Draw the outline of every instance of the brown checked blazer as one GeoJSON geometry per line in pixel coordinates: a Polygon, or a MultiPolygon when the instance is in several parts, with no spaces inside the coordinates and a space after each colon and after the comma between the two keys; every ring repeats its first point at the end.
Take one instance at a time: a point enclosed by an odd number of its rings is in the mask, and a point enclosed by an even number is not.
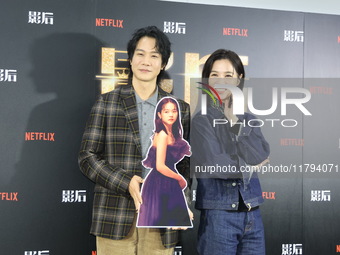
{"type": "MultiPolygon", "coordinates": [[[[133,200],[129,193],[128,189],[131,178],[135,175],[141,176],[142,170],[141,160],[142,160],[140,139],[137,108],[134,90],[131,85],[123,85],[106,94],[100,95],[92,109],[87,123],[83,137],[79,154],[79,165],[82,173],[95,183],[95,193],[94,198],[91,231],[93,235],[116,240],[122,239],[127,236],[132,225],[136,214],[133,200]]],[[[189,105],[183,101],[177,99],[181,112],[181,119],[183,127],[183,138],[188,141],[189,137],[190,114],[189,105]]],[[[162,240],[165,247],[169,248],[175,246],[178,240],[178,232],[173,230],[161,229],[162,240]]],[[[184,176],[188,183],[188,188],[190,185],[189,158],[184,158],[177,166],[177,170],[184,176]]],[[[158,100],[165,96],[172,96],[159,88],[158,91],[158,100]]]]}

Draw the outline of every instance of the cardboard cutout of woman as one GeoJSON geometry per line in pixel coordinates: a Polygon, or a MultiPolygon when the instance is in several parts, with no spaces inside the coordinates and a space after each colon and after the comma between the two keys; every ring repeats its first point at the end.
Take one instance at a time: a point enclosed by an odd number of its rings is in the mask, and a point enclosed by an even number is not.
{"type": "Polygon", "coordinates": [[[182,135],[183,131],[180,119],[180,111],[178,103],[173,97],[164,97],[158,103],[155,110],[154,133],[151,138],[152,142],[146,157],[141,163],[146,167],[151,169],[145,179],[141,191],[142,201],[137,220],[137,227],[155,227],[159,228],[180,227],[188,228],[192,226],[187,203],[184,193],[187,183],[183,176],[179,174],[175,165],[186,156],[191,156],[190,146],[187,141],[183,139],[182,135]]]}

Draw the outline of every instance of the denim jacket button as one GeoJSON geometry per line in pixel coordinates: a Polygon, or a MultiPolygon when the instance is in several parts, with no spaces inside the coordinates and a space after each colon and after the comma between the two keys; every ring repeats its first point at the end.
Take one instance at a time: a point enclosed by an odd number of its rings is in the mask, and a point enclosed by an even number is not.
{"type": "Polygon", "coordinates": [[[236,204],[232,204],[232,208],[235,208],[236,206],[236,204]]]}
{"type": "Polygon", "coordinates": [[[234,182],[232,184],[233,188],[234,187],[238,184],[234,182]]]}

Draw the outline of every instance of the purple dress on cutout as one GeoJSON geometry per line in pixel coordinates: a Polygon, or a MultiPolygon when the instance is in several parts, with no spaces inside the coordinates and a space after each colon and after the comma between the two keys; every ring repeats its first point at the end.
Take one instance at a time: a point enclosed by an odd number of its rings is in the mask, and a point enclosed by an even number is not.
{"type": "MultiPolygon", "coordinates": [[[[156,147],[151,146],[147,156],[142,162],[144,166],[151,169],[144,182],[142,189],[142,195],[143,203],[141,206],[137,224],[138,227],[186,227],[193,227],[189,217],[186,200],[183,192],[177,180],[166,176],[157,171],[156,166],[156,147]]],[[[184,139],[180,139],[172,145],[168,145],[165,164],[173,171],[177,173],[179,172],[175,169],[175,164],[181,160],[185,156],[190,156],[191,154],[189,145],[184,139]]]]}

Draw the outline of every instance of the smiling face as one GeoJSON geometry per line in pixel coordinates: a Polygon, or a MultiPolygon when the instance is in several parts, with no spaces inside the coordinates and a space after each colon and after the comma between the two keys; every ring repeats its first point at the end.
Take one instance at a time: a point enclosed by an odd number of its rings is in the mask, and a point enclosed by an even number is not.
{"type": "Polygon", "coordinates": [[[174,103],[170,102],[168,102],[162,106],[162,108],[161,112],[158,112],[158,116],[162,121],[164,125],[168,126],[172,126],[176,121],[178,117],[178,111],[177,107],[174,103]]]}
{"type": "Polygon", "coordinates": [[[162,57],[156,48],[156,40],[153,38],[144,36],[138,42],[132,58],[130,62],[132,73],[133,71],[132,82],[133,84],[138,83],[149,83],[156,84],[157,77],[162,69],[163,68],[162,63],[162,57]]]}
{"type": "MultiPolygon", "coordinates": [[[[238,86],[241,76],[239,76],[229,59],[219,59],[221,60],[216,60],[213,64],[211,71],[209,75],[209,85],[213,87],[214,88],[216,84],[227,84],[231,85],[238,86]]],[[[231,94],[230,90],[226,89],[216,89],[216,90],[220,97],[222,101],[230,98],[231,94]]]]}

